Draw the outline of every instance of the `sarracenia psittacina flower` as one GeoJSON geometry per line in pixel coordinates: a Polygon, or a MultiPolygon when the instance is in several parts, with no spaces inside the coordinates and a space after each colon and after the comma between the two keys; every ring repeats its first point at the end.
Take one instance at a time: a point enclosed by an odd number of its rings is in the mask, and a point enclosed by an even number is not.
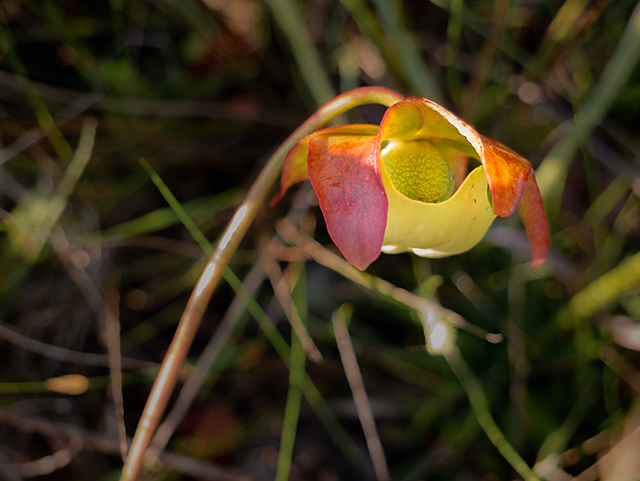
{"type": "Polygon", "coordinates": [[[527,160],[498,142],[480,135],[468,124],[434,102],[421,98],[408,98],[392,105],[386,112],[380,125],[357,124],[320,130],[302,139],[287,155],[284,161],[280,192],[273,202],[278,201],[291,185],[309,178],[318,197],[330,236],[348,262],[362,271],[382,253],[397,253],[411,251],[420,256],[441,257],[466,252],[481,240],[496,216],[508,216],[518,209],[530,242],[533,267],[545,261],[549,244],[548,224],[533,170],[527,160]],[[467,157],[478,159],[481,164],[467,175],[467,157]]]}

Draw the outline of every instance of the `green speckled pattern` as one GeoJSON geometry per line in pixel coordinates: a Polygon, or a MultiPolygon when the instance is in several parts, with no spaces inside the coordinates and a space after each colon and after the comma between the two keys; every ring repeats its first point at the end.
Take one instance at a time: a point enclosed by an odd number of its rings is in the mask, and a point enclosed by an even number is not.
{"type": "Polygon", "coordinates": [[[442,202],[451,196],[454,186],[454,177],[449,163],[444,159],[440,153],[429,141],[423,140],[405,142],[393,140],[382,147],[381,159],[384,163],[386,170],[394,186],[400,193],[413,200],[429,203],[442,202]]]}

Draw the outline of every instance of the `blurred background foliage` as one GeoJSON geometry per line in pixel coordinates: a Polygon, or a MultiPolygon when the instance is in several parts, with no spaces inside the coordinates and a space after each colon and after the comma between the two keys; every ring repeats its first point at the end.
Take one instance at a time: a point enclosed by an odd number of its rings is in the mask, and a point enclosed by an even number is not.
{"type": "MultiPolygon", "coordinates": [[[[516,218],[497,219],[483,243],[464,255],[439,260],[383,255],[368,272],[459,313],[471,326],[457,332],[457,345],[486,393],[489,410],[511,444],[538,475],[550,480],[639,479],[640,246],[640,7],[632,0],[308,0],[117,0],[90,2],[71,0],[3,0],[0,25],[0,479],[117,479],[121,464],[118,425],[131,435],[187,298],[206,260],[198,230],[214,243],[268,156],[312,111],[338,93],[364,85],[380,85],[437,101],[474,125],[480,133],[499,140],[529,159],[537,170],[552,230],[551,255],[543,267],[531,271],[523,229],[516,218]],[[185,212],[194,224],[185,229],[185,212]]],[[[301,229],[334,253],[313,195],[303,188],[274,207],[265,206],[230,267],[241,280],[253,276],[251,316],[239,304],[232,327],[190,408],[151,474],[152,479],[273,479],[278,466],[291,462],[291,480],[376,479],[336,341],[331,315],[344,303],[353,305],[345,316],[392,480],[510,480],[518,475],[483,433],[463,389],[443,358],[428,354],[418,316],[401,302],[362,287],[279,240],[274,226],[292,207],[301,229]],[[325,361],[303,363],[288,321],[271,285],[283,278],[294,286],[293,302],[325,361]],[[292,452],[284,447],[287,415],[297,432],[292,452]],[[298,362],[289,374],[287,342],[298,362]],[[293,409],[296,389],[304,394],[298,414],[293,409]],[[260,269],[274,266],[267,282],[260,269]]],[[[223,284],[215,294],[183,373],[188,375],[234,299],[234,290],[223,284]]],[[[373,105],[350,113],[350,121],[378,123],[385,109],[373,105]]]]}

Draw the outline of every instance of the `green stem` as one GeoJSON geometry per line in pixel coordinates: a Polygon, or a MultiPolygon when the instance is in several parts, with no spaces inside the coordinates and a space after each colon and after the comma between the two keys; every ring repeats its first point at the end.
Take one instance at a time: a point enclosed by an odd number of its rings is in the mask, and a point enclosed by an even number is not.
{"type": "Polygon", "coordinates": [[[148,399],[129,451],[129,457],[123,468],[121,481],[133,481],[138,477],[143,461],[144,454],[159,423],[177,380],[179,371],[199,326],[203,315],[214,291],[225,269],[280,173],[285,155],[299,140],[324,126],[338,116],[359,105],[374,103],[390,106],[405,98],[394,91],[379,87],[368,87],[353,90],[337,97],[323,106],[288,137],[271,157],[239,206],[199,279],[184,310],[173,339],[170,345],[148,399]]]}
{"type": "Polygon", "coordinates": [[[487,399],[481,385],[472,373],[463,358],[456,345],[450,351],[445,352],[444,356],[456,376],[467,393],[472,409],[481,427],[492,443],[504,458],[526,481],[540,481],[540,479],[522,458],[505,437],[493,418],[490,413],[487,399]]]}
{"type": "Polygon", "coordinates": [[[289,477],[298,422],[302,397],[302,387],[306,378],[305,367],[306,354],[301,342],[293,329],[291,335],[291,339],[289,389],[286,402],[281,439],[280,451],[278,457],[277,470],[275,481],[287,481],[289,477]]]}

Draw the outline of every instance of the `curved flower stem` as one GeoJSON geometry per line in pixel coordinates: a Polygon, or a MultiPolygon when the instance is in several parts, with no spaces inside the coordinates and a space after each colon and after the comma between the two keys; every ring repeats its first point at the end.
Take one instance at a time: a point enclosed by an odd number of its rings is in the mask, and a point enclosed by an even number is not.
{"type": "Polygon", "coordinates": [[[456,345],[449,351],[443,354],[453,372],[465,389],[473,411],[479,424],[487,436],[506,461],[522,476],[525,481],[540,481],[540,479],[522,458],[505,437],[491,415],[485,394],[479,382],[473,375],[456,345]]]}
{"type": "Polygon", "coordinates": [[[378,87],[365,87],[348,92],[337,97],[323,106],[289,136],[271,157],[239,206],[199,279],[184,310],[173,339],[169,347],[144,409],[141,419],[135,433],[121,477],[121,481],[133,481],[138,477],[143,461],[143,457],[156,430],[178,377],[179,370],[192,342],[211,297],[225,269],[280,173],[285,155],[299,140],[324,126],[338,116],[359,105],[374,103],[390,106],[404,99],[402,95],[389,89],[378,87]]]}

